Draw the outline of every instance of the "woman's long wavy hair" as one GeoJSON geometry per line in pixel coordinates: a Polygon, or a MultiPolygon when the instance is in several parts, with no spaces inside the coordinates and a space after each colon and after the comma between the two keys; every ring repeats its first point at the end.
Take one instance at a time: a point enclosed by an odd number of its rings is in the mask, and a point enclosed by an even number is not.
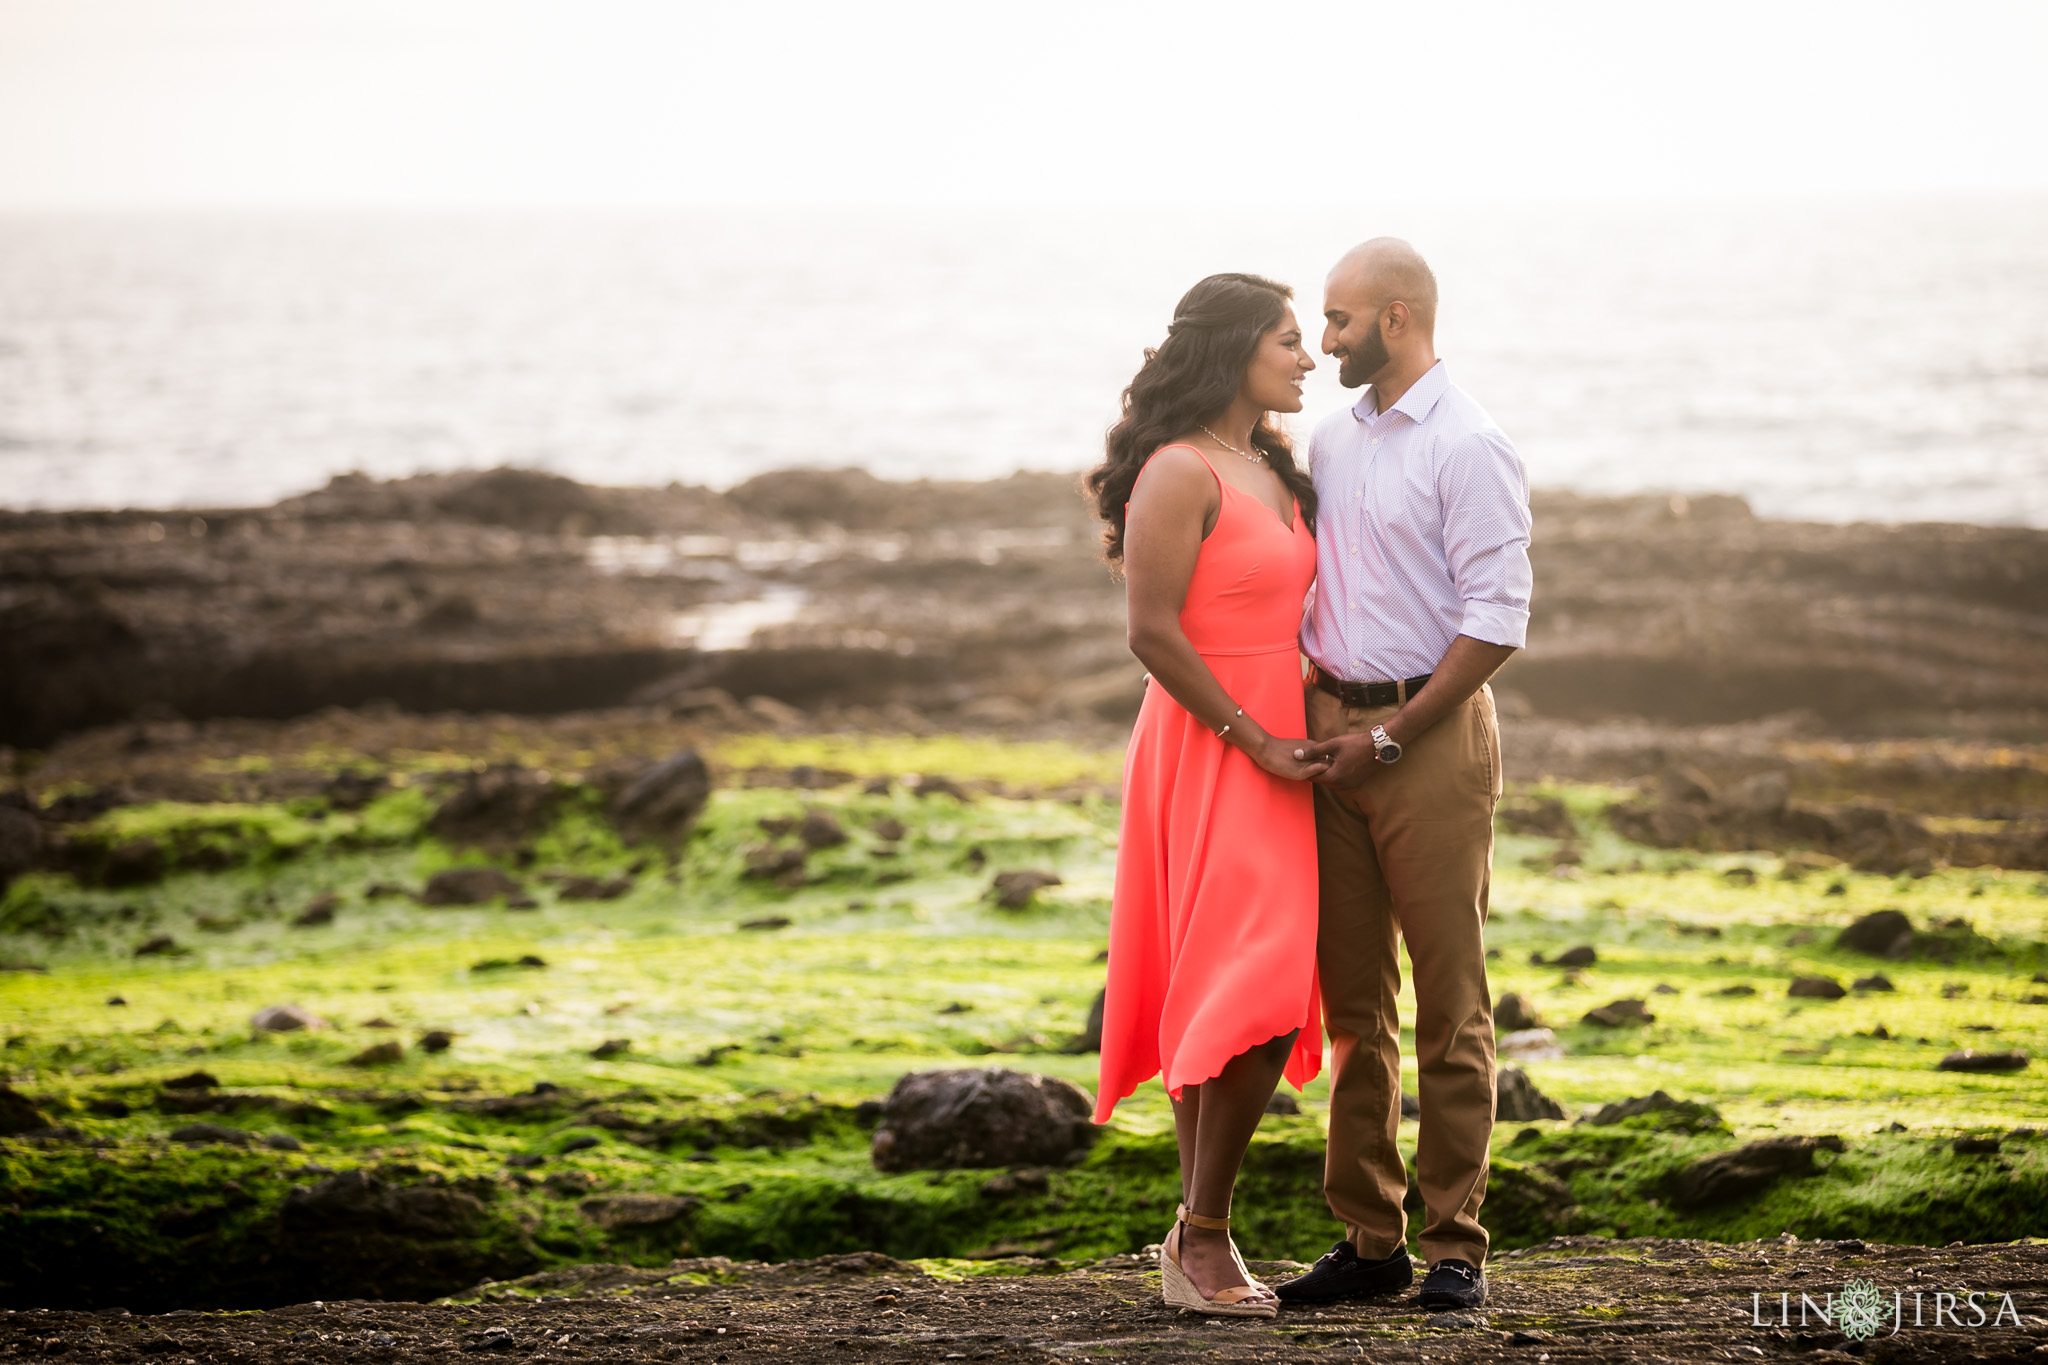
{"type": "MultiPolygon", "coordinates": [[[[1277,282],[1252,274],[1226,273],[1203,278],[1179,302],[1164,342],[1145,351],[1145,361],[1121,397],[1121,419],[1107,432],[1105,461],[1085,475],[1084,485],[1104,523],[1105,558],[1114,566],[1122,565],[1127,503],[1140,472],[1153,453],[1199,426],[1217,420],[1237,397],[1262,337],[1278,325],[1293,291],[1277,282]]],[[[1294,496],[1311,532],[1315,528],[1316,494],[1308,475],[1296,466],[1289,438],[1268,414],[1259,420],[1251,439],[1294,496]]]]}

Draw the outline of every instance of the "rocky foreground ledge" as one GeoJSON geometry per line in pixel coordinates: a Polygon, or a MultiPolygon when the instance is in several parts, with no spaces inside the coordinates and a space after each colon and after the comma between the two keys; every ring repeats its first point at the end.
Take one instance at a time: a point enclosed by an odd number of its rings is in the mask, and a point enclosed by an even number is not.
{"type": "MultiPolygon", "coordinates": [[[[0,745],[41,749],[71,731],[136,718],[286,717],[383,700],[409,711],[563,712],[635,704],[688,712],[756,703],[771,718],[798,712],[849,728],[1101,725],[1127,721],[1138,703],[1140,671],[1124,648],[1121,591],[1098,560],[1097,528],[1070,475],[1025,474],[986,483],[888,483],[853,470],[775,472],[729,490],[596,488],[532,471],[497,470],[377,482],[355,475],[265,509],[0,513],[0,745]]],[[[1738,723],[1797,711],[1830,734],[1887,727],[2039,732],[2048,704],[2048,531],[1950,525],[1840,526],[1761,521],[1735,498],[1598,498],[1547,492],[1536,497],[1537,604],[1530,645],[1500,680],[1513,712],[1571,723],[1631,716],[1671,725],[1738,723]]]]}
{"type": "MultiPolygon", "coordinates": [[[[242,1365],[478,1358],[544,1361],[710,1361],[723,1365],[775,1361],[1314,1360],[1351,1357],[1407,1362],[1753,1361],[2000,1362],[2048,1358],[2048,1247],[2026,1243],[1936,1248],[1779,1240],[1739,1244],[1570,1237],[1497,1257],[1488,1265],[1489,1303],[1474,1313],[1425,1315],[1410,1294],[1368,1302],[1284,1311],[1275,1321],[1213,1321],[1172,1313],[1158,1303],[1158,1277],[1141,1254],[1062,1269],[1057,1262],[901,1263],[871,1252],[777,1265],[691,1259],[657,1271],[589,1265],[491,1286],[440,1304],[329,1301],[254,1313],[181,1312],[155,1316],[29,1310],[0,1313],[0,1356],[95,1361],[233,1362],[242,1365]],[[1873,1290],[1883,1318],[1868,1339],[1844,1333],[1835,1298],[1852,1279],[1873,1290]]],[[[1275,1279],[1299,1272],[1298,1264],[1253,1262],[1255,1272],[1275,1279]]]]}

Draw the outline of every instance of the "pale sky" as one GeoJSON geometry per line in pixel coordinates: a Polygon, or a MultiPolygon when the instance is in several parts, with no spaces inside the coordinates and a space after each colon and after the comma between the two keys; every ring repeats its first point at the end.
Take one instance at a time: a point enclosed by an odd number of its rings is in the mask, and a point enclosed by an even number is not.
{"type": "Polygon", "coordinates": [[[0,209],[356,206],[585,206],[756,203],[1124,203],[1249,206],[1363,200],[2029,190],[2048,188],[2048,0],[1673,2],[1662,0],[1281,3],[907,0],[0,0],[0,209]]]}

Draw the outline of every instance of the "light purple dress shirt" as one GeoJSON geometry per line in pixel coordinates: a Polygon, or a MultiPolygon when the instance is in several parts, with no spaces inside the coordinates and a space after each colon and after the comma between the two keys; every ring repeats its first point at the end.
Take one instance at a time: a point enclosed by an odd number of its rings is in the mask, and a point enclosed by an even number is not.
{"type": "Polygon", "coordinates": [[[1507,437],[1477,403],[1450,382],[1440,360],[1382,414],[1371,386],[1354,406],[1326,417],[1312,433],[1307,460],[1320,503],[1317,521],[1317,581],[1301,635],[1302,650],[1327,674],[1353,682],[1396,680],[1432,672],[1457,635],[1519,648],[1525,644],[1532,589],[1527,471],[1507,437]]]}

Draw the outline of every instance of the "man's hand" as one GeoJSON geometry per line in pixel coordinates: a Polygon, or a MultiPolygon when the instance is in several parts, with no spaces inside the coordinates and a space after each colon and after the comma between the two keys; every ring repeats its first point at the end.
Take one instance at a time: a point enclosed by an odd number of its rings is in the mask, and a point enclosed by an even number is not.
{"type": "Polygon", "coordinates": [[[1314,782],[1344,789],[1353,789],[1363,785],[1382,766],[1377,757],[1369,734],[1345,734],[1316,742],[1304,750],[1297,750],[1297,756],[1307,761],[1324,761],[1329,765],[1322,773],[1311,778],[1314,782]]]}

